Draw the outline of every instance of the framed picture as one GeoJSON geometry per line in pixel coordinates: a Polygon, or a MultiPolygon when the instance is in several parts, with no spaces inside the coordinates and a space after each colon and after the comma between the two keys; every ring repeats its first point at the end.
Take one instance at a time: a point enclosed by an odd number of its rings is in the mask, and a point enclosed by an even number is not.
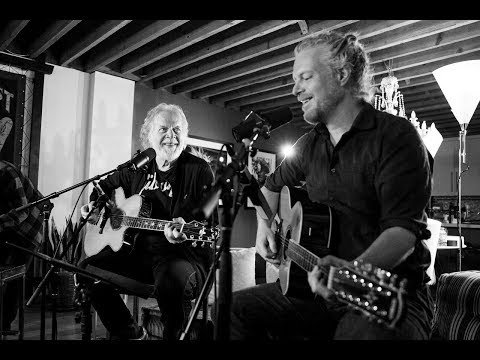
{"type": "MultiPolygon", "coordinates": [[[[228,154],[225,147],[222,148],[223,144],[222,143],[190,137],[187,137],[187,150],[189,150],[196,155],[204,159],[208,162],[211,167],[215,177],[220,164],[225,165],[231,163],[231,158],[228,154]]],[[[222,206],[222,199],[219,199],[219,205],[222,206]]]]}
{"type": "MultiPolygon", "coordinates": [[[[276,155],[277,154],[258,150],[256,155],[253,158],[249,156],[248,163],[248,170],[257,181],[261,188],[265,182],[267,176],[275,170],[276,164],[276,155]]],[[[253,207],[253,204],[249,198],[246,205],[249,207],[253,207]]]]}
{"type": "Polygon", "coordinates": [[[227,164],[231,162],[231,159],[227,152],[225,147],[222,148],[223,144],[222,143],[190,137],[187,137],[187,144],[192,152],[196,155],[200,157],[205,159],[210,165],[215,175],[220,163],[227,164]]]}

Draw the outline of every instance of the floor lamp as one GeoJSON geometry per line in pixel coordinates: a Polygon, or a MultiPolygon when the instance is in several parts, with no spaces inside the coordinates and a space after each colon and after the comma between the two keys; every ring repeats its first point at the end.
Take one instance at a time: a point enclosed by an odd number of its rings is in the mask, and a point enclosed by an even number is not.
{"type": "Polygon", "coordinates": [[[440,68],[432,72],[450,106],[453,113],[460,126],[459,137],[459,141],[458,164],[459,168],[458,173],[458,229],[459,233],[458,248],[458,271],[462,271],[462,244],[461,224],[462,164],[466,164],[466,137],[467,127],[480,100],[480,93],[479,89],[480,77],[480,60],[471,60],[450,64],[440,68]]]}

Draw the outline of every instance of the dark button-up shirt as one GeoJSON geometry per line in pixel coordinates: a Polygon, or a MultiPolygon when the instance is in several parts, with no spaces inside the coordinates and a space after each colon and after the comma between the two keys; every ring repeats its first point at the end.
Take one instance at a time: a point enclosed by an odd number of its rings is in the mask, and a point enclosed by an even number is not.
{"type": "Polygon", "coordinates": [[[402,227],[414,233],[417,239],[414,253],[396,270],[399,275],[410,276],[414,273],[415,281],[424,281],[423,274],[430,261],[428,251],[420,240],[429,236],[426,231],[427,221],[425,210],[431,194],[431,172],[427,150],[414,126],[406,119],[376,110],[369,104],[365,103],[350,129],[345,133],[336,146],[332,144],[328,130],[324,124],[319,124],[296,142],[292,156],[285,158],[275,171],[267,179],[265,185],[267,189],[277,192],[284,186],[297,186],[305,184],[310,200],[330,206],[334,214],[334,237],[331,244],[332,253],[349,261],[363,253],[383,231],[391,227],[402,227]]]}

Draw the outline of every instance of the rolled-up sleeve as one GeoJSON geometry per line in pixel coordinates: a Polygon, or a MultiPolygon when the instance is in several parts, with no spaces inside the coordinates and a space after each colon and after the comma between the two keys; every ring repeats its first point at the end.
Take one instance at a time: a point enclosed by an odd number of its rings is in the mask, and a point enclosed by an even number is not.
{"type": "Polygon", "coordinates": [[[426,237],[427,218],[425,210],[431,195],[431,172],[427,150],[422,140],[414,127],[409,124],[399,123],[387,136],[383,141],[382,156],[378,166],[375,182],[376,189],[381,208],[380,227],[382,231],[391,227],[402,227],[414,233],[419,240],[426,237]]]}

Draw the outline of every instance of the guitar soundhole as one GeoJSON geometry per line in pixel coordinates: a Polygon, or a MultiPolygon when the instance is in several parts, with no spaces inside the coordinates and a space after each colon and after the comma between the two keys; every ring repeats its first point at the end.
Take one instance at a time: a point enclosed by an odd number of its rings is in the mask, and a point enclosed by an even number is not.
{"type": "MultiPolygon", "coordinates": [[[[283,245],[283,256],[284,260],[287,259],[287,253],[288,249],[289,241],[285,241],[283,245]]],[[[285,235],[286,240],[291,238],[291,229],[288,229],[285,235]]]]}
{"type": "Polygon", "coordinates": [[[125,214],[124,211],[121,211],[119,210],[117,211],[111,215],[110,219],[110,223],[113,230],[116,230],[121,228],[122,226],[122,221],[125,214]]]}

